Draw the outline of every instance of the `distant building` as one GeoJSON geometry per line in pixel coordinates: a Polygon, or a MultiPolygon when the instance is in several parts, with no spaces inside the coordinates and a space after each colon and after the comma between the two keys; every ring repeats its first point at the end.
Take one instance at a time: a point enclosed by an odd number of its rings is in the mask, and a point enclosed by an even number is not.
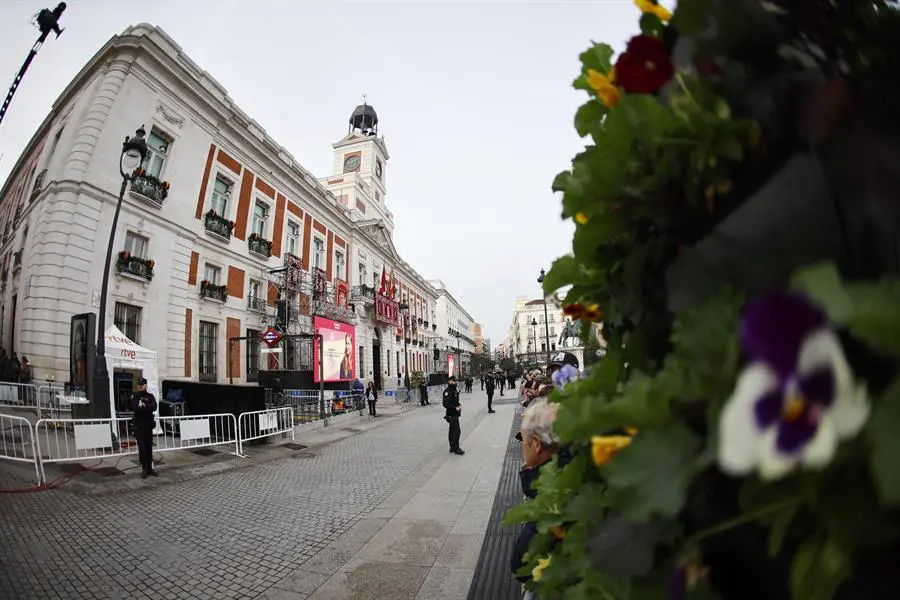
{"type": "Polygon", "coordinates": [[[455,365],[459,365],[454,371],[465,374],[470,372],[470,365],[471,357],[475,351],[475,322],[472,317],[452,295],[441,280],[430,280],[431,284],[437,292],[436,312],[437,334],[436,346],[442,358],[442,362],[446,367],[448,354],[454,356],[455,365]]]}

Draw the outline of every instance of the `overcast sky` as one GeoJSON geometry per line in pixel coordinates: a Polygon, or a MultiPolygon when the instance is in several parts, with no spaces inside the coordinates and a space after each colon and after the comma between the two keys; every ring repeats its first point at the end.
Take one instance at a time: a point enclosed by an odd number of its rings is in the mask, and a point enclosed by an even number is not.
{"type": "MultiPolygon", "coordinates": [[[[377,111],[389,151],[387,204],[395,216],[395,243],[402,256],[427,278],[440,278],[497,345],[506,337],[517,295],[539,296],[538,272],[571,248],[572,225],[560,220],[560,199],[549,190],[553,178],[584,145],[571,126],[575,110],[587,97],[570,86],[579,71],[578,55],[594,40],[606,41],[618,49],[636,31],[639,15],[631,0],[480,2],[397,2],[181,0],[71,0],[61,22],[66,29],[60,39],[49,39],[30,68],[0,128],[0,181],[5,181],[18,156],[66,84],[109,38],[131,24],[146,22],[163,27],[196,63],[221,83],[238,105],[316,176],[330,175],[333,143],[346,134],[348,117],[365,93],[377,111]]],[[[0,0],[0,84],[5,92],[38,34],[28,21],[40,8],[56,6],[56,0],[0,0]]]]}

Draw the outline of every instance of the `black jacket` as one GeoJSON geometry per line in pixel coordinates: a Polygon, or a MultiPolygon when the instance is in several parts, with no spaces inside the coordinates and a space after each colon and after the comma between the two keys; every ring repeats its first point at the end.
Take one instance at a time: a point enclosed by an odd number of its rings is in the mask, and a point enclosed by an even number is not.
{"type": "Polygon", "coordinates": [[[485,381],[485,389],[488,395],[490,395],[494,393],[495,389],[495,383],[493,379],[494,378],[487,378],[485,381]]]}
{"type": "Polygon", "coordinates": [[[147,429],[153,429],[155,425],[154,416],[154,412],[157,407],[157,402],[153,394],[145,391],[143,392],[136,392],[132,395],[130,403],[133,414],[133,420],[136,428],[147,429]],[[139,405],[143,400],[144,406],[139,405]]]}
{"type": "MultiPolygon", "coordinates": [[[[527,522],[523,526],[514,547],[510,562],[511,569],[514,574],[525,565],[523,558],[533,538],[537,533],[537,525],[532,522],[527,522]]],[[[527,498],[534,499],[537,493],[533,486],[534,482],[539,478],[541,466],[522,469],[519,474],[523,492],[527,498]]],[[[571,459],[571,454],[568,448],[563,447],[557,453],[559,466],[564,467],[571,459]]],[[[518,580],[525,582],[529,580],[531,576],[519,576],[518,580]]]]}
{"type": "Polygon", "coordinates": [[[457,417],[462,413],[456,410],[455,408],[461,406],[459,399],[459,392],[456,386],[452,386],[448,385],[443,392],[442,404],[445,409],[445,415],[448,417],[457,417]]]}

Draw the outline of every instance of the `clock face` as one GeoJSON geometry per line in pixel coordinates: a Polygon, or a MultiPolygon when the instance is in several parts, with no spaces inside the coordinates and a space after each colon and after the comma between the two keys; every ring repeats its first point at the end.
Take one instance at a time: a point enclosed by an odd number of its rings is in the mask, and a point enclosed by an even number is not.
{"type": "Polygon", "coordinates": [[[375,170],[376,176],[380,179],[382,176],[382,165],[380,160],[376,160],[375,170]]]}
{"type": "Polygon", "coordinates": [[[346,158],[344,162],[344,172],[355,171],[359,169],[361,161],[360,157],[357,155],[353,155],[346,158]]]}

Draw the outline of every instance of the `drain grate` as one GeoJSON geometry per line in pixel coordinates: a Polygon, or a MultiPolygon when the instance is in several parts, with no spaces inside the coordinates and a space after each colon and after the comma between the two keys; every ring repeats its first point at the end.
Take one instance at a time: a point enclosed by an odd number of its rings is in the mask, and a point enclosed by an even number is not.
{"type": "Polygon", "coordinates": [[[493,600],[517,600],[521,598],[520,583],[511,575],[510,560],[521,526],[503,527],[502,522],[507,511],[522,501],[522,494],[518,474],[522,459],[521,448],[514,436],[521,424],[522,411],[517,411],[513,421],[501,476],[498,485],[490,518],[474,575],[469,589],[468,600],[478,600],[489,597],[493,600]]]}
{"type": "Polygon", "coordinates": [[[197,449],[193,449],[189,450],[189,451],[195,454],[200,456],[207,457],[212,456],[218,454],[218,452],[214,450],[207,448],[201,448],[197,449]]]}
{"type": "Polygon", "coordinates": [[[293,450],[302,450],[307,448],[307,446],[300,444],[289,442],[290,443],[285,443],[280,445],[284,447],[293,450]]]}
{"type": "Polygon", "coordinates": [[[354,433],[361,433],[362,431],[361,429],[346,427],[348,428],[342,428],[342,430],[354,433]]]}

